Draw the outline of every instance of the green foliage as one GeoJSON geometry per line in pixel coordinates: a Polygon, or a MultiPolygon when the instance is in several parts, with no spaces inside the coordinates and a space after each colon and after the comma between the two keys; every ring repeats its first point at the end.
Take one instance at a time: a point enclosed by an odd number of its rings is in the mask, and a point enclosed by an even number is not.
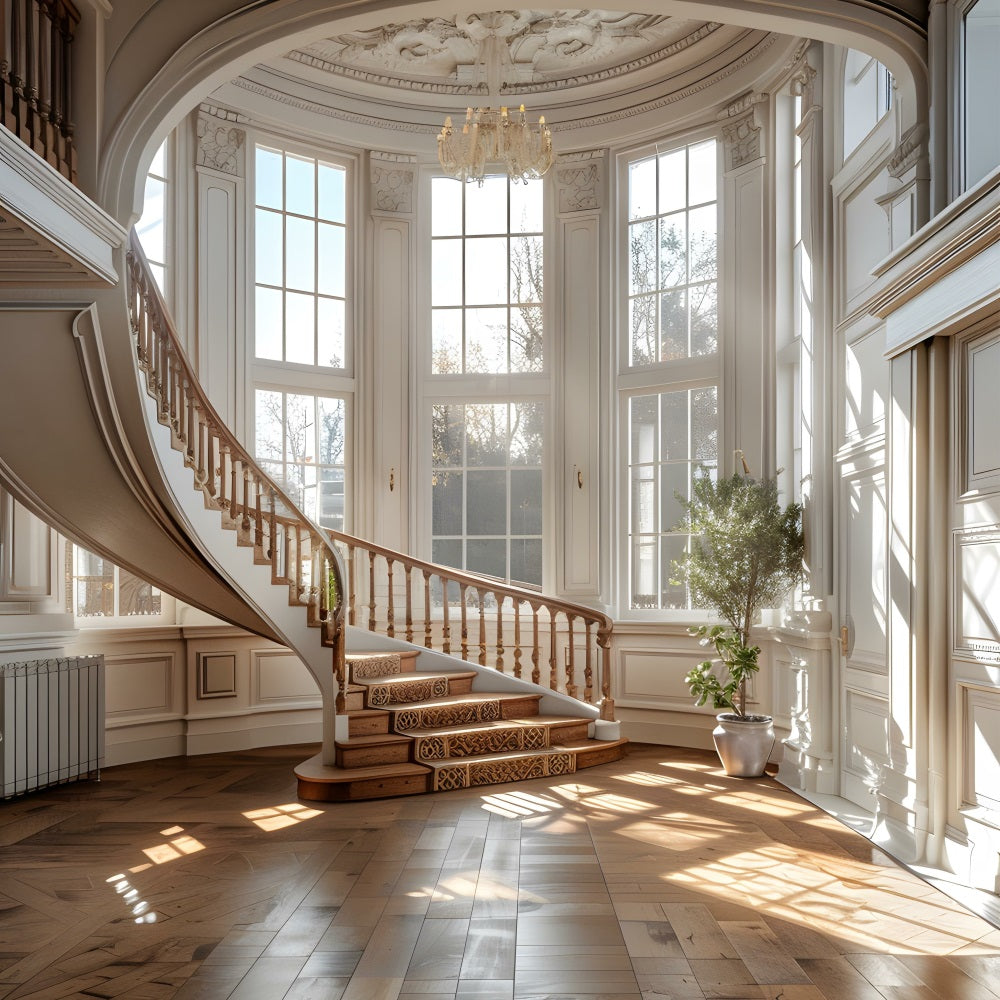
{"type": "Polygon", "coordinates": [[[713,644],[719,657],[727,667],[727,676],[724,683],[713,670],[713,662],[708,659],[689,671],[685,679],[698,707],[704,706],[710,698],[715,709],[728,709],[740,716],[745,714],[745,686],[750,677],[759,669],[758,658],[761,649],[757,646],[749,647],[743,644],[733,630],[722,625],[693,627],[688,632],[699,637],[701,645],[713,644]]]}
{"type": "Polygon", "coordinates": [[[800,504],[780,505],[776,480],[758,480],[738,474],[716,481],[705,475],[694,479],[691,500],[678,496],[686,514],[679,528],[692,534],[690,551],[674,565],[688,584],[694,605],[714,610],[728,625],[691,629],[705,644],[712,643],[726,667],[729,679],[724,683],[711,673],[710,661],[689,672],[687,682],[701,706],[711,697],[716,708],[731,707],[738,715],[745,715],[746,681],[757,669],[758,648],[749,646],[750,630],[761,610],[779,603],[800,575],[804,549],[800,504]]]}

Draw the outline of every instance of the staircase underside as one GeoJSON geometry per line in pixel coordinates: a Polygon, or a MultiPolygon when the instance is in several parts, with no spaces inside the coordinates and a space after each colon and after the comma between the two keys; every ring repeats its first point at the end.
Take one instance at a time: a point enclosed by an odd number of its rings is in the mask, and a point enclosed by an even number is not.
{"type": "Polygon", "coordinates": [[[540,694],[472,690],[480,676],[474,670],[432,674],[415,671],[417,652],[393,656],[348,657],[351,681],[347,695],[349,737],[336,743],[336,766],[324,765],[320,753],[296,768],[299,798],[312,801],[349,801],[453,790],[572,773],[623,757],[627,740],[598,740],[587,737],[592,720],[582,717],[539,714],[540,694]]]}

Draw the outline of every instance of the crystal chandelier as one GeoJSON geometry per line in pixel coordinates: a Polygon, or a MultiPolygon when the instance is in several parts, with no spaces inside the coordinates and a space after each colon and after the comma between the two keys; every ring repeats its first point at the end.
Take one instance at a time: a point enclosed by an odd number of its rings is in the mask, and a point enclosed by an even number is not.
{"type": "MultiPolygon", "coordinates": [[[[447,117],[438,136],[438,159],[445,173],[462,181],[475,181],[481,186],[486,172],[505,171],[511,180],[525,182],[542,176],[554,162],[551,133],[542,116],[535,126],[528,122],[523,103],[517,112],[510,114],[506,105],[494,110],[492,106],[469,108],[460,131],[453,128],[451,116],[447,117]]],[[[488,33],[480,37],[475,69],[479,81],[492,97],[503,90],[502,81],[507,69],[513,69],[508,44],[497,36],[510,14],[495,12],[479,16],[478,21],[488,33]]]]}
{"type": "Polygon", "coordinates": [[[506,105],[498,110],[491,107],[467,108],[465,121],[460,131],[454,129],[450,115],[446,118],[438,138],[438,158],[444,172],[464,182],[475,181],[480,185],[490,168],[504,170],[512,180],[524,182],[542,176],[554,162],[551,132],[542,116],[535,126],[528,122],[523,103],[517,112],[510,114],[506,105]]]}

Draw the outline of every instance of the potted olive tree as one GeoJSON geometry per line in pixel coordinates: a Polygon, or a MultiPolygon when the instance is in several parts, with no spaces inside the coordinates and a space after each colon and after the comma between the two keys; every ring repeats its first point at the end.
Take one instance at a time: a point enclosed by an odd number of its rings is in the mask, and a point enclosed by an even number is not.
{"type": "Polygon", "coordinates": [[[800,504],[780,505],[776,479],[753,479],[744,461],[744,473],[716,480],[707,474],[695,477],[690,500],[678,497],[686,513],[679,528],[692,534],[690,549],[676,565],[688,585],[694,605],[713,610],[725,624],[699,626],[690,630],[705,645],[713,645],[722,669],[709,659],[689,671],[685,679],[699,707],[709,702],[720,712],[713,738],[727,775],[750,777],[762,774],[774,742],[773,717],[747,713],[747,683],[758,670],[759,647],[750,643],[750,632],[762,609],[776,606],[793,586],[801,573],[804,546],[800,504]]]}

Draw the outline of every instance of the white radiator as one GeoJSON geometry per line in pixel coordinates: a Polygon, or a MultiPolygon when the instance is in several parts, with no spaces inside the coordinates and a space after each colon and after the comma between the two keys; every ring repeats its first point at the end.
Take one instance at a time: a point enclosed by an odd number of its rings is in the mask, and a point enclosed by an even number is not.
{"type": "Polygon", "coordinates": [[[93,775],[98,778],[104,758],[104,657],[99,655],[34,661],[0,665],[0,797],[7,798],[40,788],[93,775]]]}

